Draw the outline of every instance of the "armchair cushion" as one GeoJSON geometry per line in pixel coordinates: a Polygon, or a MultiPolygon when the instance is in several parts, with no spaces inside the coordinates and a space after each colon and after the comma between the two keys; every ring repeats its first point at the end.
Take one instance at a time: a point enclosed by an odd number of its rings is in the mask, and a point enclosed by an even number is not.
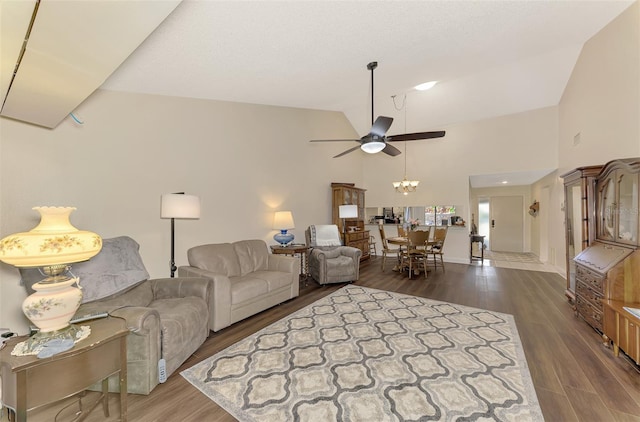
{"type": "Polygon", "coordinates": [[[337,225],[311,225],[309,228],[309,232],[310,246],[341,246],[342,244],[339,233],[337,225]]]}

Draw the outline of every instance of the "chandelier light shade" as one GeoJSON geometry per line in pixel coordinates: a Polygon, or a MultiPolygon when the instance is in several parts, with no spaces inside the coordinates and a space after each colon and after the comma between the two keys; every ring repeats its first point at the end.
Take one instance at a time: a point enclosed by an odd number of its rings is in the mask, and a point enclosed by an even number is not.
{"type": "Polygon", "coordinates": [[[161,204],[160,217],[163,219],[171,219],[171,238],[170,277],[174,278],[177,268],[175,264],[175,244],[174,240],[175,228],[175,219],[196,219],[200,218],[201,207],[200,198],[194,195],[187,195],[183,192],[178,193],[164,194],[161,197],[161,204]]]}
{"type": "Polygon", "coordinates": [[[55,339],[74,339],[78,329],[68,323],[80,306],[82,299],[82,291],[78,288],[79,280],[70,273],[70,264],[87,260],[99,253],[102,247],[102,238],[95,233],[77,229],[70,222],[70,214],[76,207],[33,207],[40,213],[41,221],[35,228],[27,232],[12,234],[0,240],[0,260],[11,265],[22,268],[39,267],[44,279],[32,286],[35,292],[24,300],[22,307],[23,312],[40,331],[27,341],[25,350],[27,354],[36,354],[46,342],[55,339]]]}
{"type": "Polygon", "coordinates": [[[277,211],[274,216],[273,229],[279,230],[281,231],[273,236],[274,240],[284,247],[293,241],[294,237],[293,233],[289,233],[287,231],[295,228],[293,217],[291,211],[277,211]]]}
{"type": "Polygon", "coordinates": [[[411,192],[415,192],[419,184],[419,181],[413,180],[407,180],[406,175],[401,182],[393,182],[393,185],[396,191],[397,192],[406,195],[411,192]]]}

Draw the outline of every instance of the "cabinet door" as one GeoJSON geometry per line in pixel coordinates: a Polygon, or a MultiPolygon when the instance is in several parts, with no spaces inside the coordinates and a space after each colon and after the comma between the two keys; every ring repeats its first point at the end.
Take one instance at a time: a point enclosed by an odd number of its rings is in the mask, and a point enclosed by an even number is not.
{"type": "Polygon", "coordinates": [[[565,211],[566,249],[567,287],[569,291],[575,298],[575,279],[576,267],[573,259],[583,250],[583,244],[585,235],[582,231],[582,199],[583,195],[580,179],[574,183],[565,187],[565,211]]]}
{"type": "Polygon", "coordinates": [[[616,228],[617,242],[635,245],[637,244],[638,224],[638,174],[632,174],[620,171],[617,174],[617,213],[617,224],[616,228]]]}
{"type": "Polygon", "coordinates": [[[597,212],[598,216],[597,223],[597,237],[600,239],[613,241],[616,237],[615,231],[616,221],[615,185],[614,176],[610,176],[598,183],[597,190],[597,212]]]}

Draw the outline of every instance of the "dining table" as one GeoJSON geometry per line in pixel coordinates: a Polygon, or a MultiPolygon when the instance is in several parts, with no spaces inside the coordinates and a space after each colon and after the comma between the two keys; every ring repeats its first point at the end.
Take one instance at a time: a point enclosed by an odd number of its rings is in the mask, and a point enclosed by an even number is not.
{"type": "MultiPolygon", "coordinates": [[[[387,243],[399,246],[398,257],[398,263],[394,266],[393,271],[400,271],[401,267],[401,256],[403,247],[408,247],[409,243],[408,237],[397,236],[395,237],[391,237],[387,238],[387,243]]],[[[431,240],[426,243],[427,249],[431,246],[437,243],[437,242],[431,240]]]]}

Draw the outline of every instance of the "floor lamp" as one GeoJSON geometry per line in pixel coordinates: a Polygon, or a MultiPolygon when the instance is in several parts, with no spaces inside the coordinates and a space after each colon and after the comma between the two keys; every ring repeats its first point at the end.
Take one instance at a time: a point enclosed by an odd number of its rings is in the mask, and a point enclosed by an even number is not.
{"type": "Polygon", "coordinates": [[[174,241],[175,219],[198,219],[200,216],[200,198],[194,195],[187,195],[180,191],[179,193],[165,194],[161,196],[161,218],[166,219],[171,218],[171,249],[170,272],[170,277],[173,278],[176,270],[174,251],[175,247],[174,241]]]}

